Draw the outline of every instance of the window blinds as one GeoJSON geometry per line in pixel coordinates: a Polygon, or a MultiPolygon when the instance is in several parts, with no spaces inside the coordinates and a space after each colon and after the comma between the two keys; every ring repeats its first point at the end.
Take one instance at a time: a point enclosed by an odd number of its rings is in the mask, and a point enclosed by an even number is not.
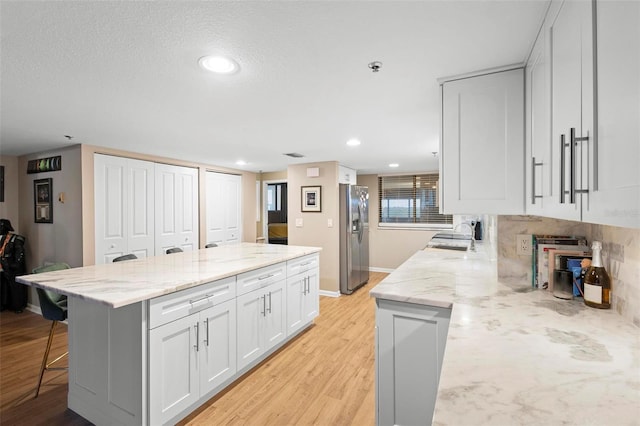
{"type": "Polygon", "coordinates": [[[389,176],[378,176],[379,214],[379,223],[407,223],[430,224],[452,224],[452,216],[439,214],[439,200],[438,196],[439,174],[432,174],[389,176]]]}

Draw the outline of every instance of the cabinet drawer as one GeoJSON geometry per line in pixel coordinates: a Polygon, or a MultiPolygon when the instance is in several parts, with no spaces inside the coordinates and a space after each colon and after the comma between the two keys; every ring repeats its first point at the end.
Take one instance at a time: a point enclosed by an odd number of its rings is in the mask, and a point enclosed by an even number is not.
{"type": "Polygon", "coordinates": [[[215,281],[174,293],[154,298],[149,301],[149,328],[151,329],[210,307],[235,298],[236,294],[236,277],[230,277],[225,279],[215,281]]]}
{"type": "Polygon", "coordinates": [[[237,277],[237,294],[241,295],[283,279],[286,278],[286,264],[284,262],[240,274],[237,277]]]}
{"type": "Polygon", "coordinates": [[[316,253],[287,261],[287,276],[290,277],[297,274],[305,272],[309,270],[314,269],[319,267],[319,255],[316,253]]]}

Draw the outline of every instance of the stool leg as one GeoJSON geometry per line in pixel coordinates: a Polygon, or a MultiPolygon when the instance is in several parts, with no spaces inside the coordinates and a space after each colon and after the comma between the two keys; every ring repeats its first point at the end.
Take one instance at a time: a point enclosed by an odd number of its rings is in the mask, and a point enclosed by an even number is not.
{"type": "Polygon", "coordinates": [[[56,325],[58,321],[53,321],[51,326],[47,344],[45,352],[43,356],[39,377],[38,383],[35,394],[34,399],[38,397],[41,384],[43,377],[45,369],[46,371],[47,362],[52,343],[56,325]]]}

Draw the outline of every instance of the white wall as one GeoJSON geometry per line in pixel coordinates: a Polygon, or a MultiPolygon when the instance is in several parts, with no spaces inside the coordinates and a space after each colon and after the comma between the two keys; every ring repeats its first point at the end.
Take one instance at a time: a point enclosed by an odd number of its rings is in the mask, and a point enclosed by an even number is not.
{"type": "Polygon", "coordinates": [[[322,162],[294,165],[289,166],[287,171],[288,207],[288,244],[292,245],[322,247],[320,254],[320,289],[333,292],[339,292],[339,233],[338,162],[322,162]],[[301,212],[301,186],[322,186],[321,193],[321,212],[301,212]],[[316,178],[308,178],[305,171],[309,167],[316,167],[320,169],[320,176],[316,178]],[[302,227],[296,227],[296,219],[300,219],[304,222],[302,227]],[[330,218],[333,222],[333,227],[327,226],[330,218]]]}

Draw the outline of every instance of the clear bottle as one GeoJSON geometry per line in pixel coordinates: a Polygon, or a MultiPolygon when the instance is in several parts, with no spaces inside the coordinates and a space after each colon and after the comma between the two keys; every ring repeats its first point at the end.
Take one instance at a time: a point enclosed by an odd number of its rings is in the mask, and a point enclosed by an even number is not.
{"type": "Polygon", "coordinates": [[[584,301],[587,306],[603,309],[609,309],[611,306],[610,302],[611,290],[611,286],[610,279],[603,265],[601,256],[602,244],[598,241],[594,241],[592,245],[592,262],[585,275],[584,282],[584,301]]]}

